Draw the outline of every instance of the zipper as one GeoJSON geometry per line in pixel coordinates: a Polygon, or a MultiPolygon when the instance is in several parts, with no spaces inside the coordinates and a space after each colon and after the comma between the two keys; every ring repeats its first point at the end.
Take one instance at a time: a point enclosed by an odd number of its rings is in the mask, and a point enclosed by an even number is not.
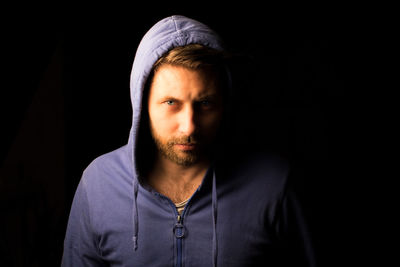
{"type": "Polygon", "coordinates": [[[190,198],[188,202],[186,205],[183,210],[181,214],[179,214],[174,203],[171,202],[174,208],[174,210],[176,217],[176,223],[173,230],[177,243],[177,267],[182,267],[182,260],[183,254],[182,249],[183,237],[184,239],[186,233],[186,229],[183,223],[183,219],[187,208],[190,201],[190,198]]]}
{"type": "Polygon", "coordinates": [[[186,210],[193,196],[199,189],[196,190],[196,191],[191,197],[188,201],[183,210],[181,214],[179,214],[174,203],[168,198],[158,193],[158,195],[168,200],[168,201],[172,206],[175,214],[176,220],[176,222],[173,228],[173,232],[177,242],[177,259],[176,266],[178,267],[182,267],[182,256],[183,258],[182,251],[182,247],[183,239],[185,236],[185,232],[186,232],[185,228],[183,224],[183,218],[186,210]]]}
{"type": "MultiPolygon", "coordinates": [[[[173,232],[176,238],[177,244],[177,259],[176,266],[178,267],[182,267],[182,247],[183,239],[185,236],[185,228],[183,224],[183,218],[186,210],[191,200],[195,194],[199,191],[202,184],[201,184],[194,193],[189,199],[183,210],[181,214],[179,214],[176,208],[176,205],[167,197],[159,193],[155,193],[159,196],[166,199],[172,206],[175,214],[176,220],[176,222],[173,228],[173,232]]],[[[206,174],[205,176],[209,175],[208,174],[208,170],[206,174]]]]}
{"type": "MultiPolygon", "coordinates": [[[[182,239],[184,238],[185,234],[185,229],[183,223],[183,216],[186,210],[187,204],[182,212],[182,214],[179,214],[174,203],[168,198],[158,193],[155,193],[159,196],[166,199],[171,205],[173,208],[175,214],[176,222],[173,228],[173,233],[176,238],[177,250],[177,257],[176,266],[178,267],[182,267],[182,239]]],[[[189,203],[190,199],[188,202],[189,203]]]]}
{"type": "Polygon", "coordinates": [[[177,211],[176,210],[177,216],[177,221],[174,227],[174,233],[176,238],[177,244],[177,267],[181,267],[182,265],[182,240],[184,236],[184,226],[182,222],[182,216],[177,213],[177,211]]]}

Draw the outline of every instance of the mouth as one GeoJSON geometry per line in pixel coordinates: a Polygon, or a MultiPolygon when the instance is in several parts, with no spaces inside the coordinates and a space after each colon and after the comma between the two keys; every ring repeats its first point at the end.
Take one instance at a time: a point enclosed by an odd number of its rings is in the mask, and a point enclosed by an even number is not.
{"type": "Polygon", "coordinates": [[[175,148],[176,147],[181,150],[187,151],[194,150],[196,148],[197,144],[193,143],[189,143],[191,144],[175,144],[175,148]]]}

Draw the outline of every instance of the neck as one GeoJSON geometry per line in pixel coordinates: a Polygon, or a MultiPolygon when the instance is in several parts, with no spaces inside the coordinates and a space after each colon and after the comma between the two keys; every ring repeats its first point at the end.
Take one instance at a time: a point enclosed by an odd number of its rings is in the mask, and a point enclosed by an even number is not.
{"type": "Polygon", "coordinates": [[[206,160],[200,161],[198,163],[188,166],[182,166],[171,161],[160,155],[156,159],[153,167],[148,176],[148,183],[160,193],[165,195],[171,199],[175,203],[183,201],[191,196],[201,183],[209,167],[210,162],[206,160]]]}
{"type": "Polygon", "coordinates": [[[177,183],[184,182],[189,182],[192,180],[196,179],[199,175],[203,176],[207,170],[210,164],[208,160],[203,160],[189,166],[185,166],[177,164],[164,157],[160,155],[156,159],[153,170],[164,178],[173,181],[177,183]]]}

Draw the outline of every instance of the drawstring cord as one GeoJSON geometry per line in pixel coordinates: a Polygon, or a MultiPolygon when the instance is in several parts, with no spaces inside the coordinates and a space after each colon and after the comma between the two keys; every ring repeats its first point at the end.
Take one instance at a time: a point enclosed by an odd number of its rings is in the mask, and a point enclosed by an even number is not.
{"type": "Polygon", "coordinates": [[[215,171],[213,171],[212,192],[212,208],[213,228],[213,252],[212,250],[213,256],[213,266],[216,267],[217,265],[217,253],[218,249],[217,234],[216,228],[217,220],[217,197],[216,182],[216,178],[215,171]]]}
{"type": "Polygon", "coordinates": [[[134,178],[133,187],[134,194],[133,197],[133,238],[132,238],[134,245],[133,247],[135,251],[137,250],[138,246],[138,214],[137,203],[138,185],[138,181],[135,179],[134,178]]]}

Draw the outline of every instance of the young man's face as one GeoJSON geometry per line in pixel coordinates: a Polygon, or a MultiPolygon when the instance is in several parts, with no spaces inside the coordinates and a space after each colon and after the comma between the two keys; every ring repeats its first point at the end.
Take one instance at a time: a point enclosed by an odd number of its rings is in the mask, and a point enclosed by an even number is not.
{"type": "Polygon", "coordinates": [[[217,133],[222,118],[223,106],[222,94],[214,75],[206,71],[188,69],[183,67],[166,64],[159,67],[154,75],[149,94],[148,103],[148,110],[151,133],[153,138],[160,153],[169,160],[177,164],[185,166],[189,166],[207,158],[207,152],[217,133]]]}

